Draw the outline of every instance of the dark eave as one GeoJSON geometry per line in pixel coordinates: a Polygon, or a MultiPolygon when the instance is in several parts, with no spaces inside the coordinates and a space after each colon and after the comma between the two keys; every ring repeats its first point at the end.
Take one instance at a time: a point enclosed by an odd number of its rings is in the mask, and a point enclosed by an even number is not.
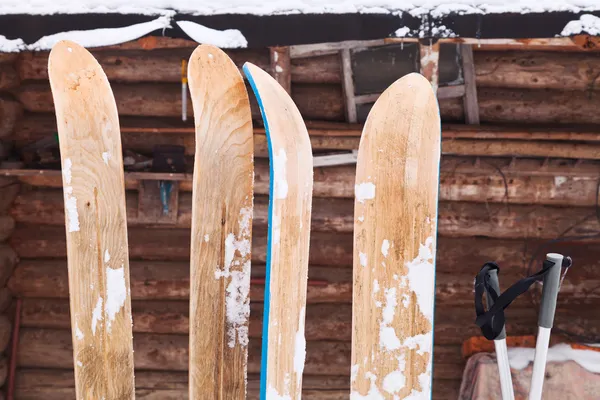
{"type": "MultiPolygon", "coordinates": [[[[262,16],[243,14],[231,14],[204,16],[178,14],[172,19],[191,21],[219,30],[232,29],[239,29],[247,40],[249,47],[259,47],[281,45],[292,45],[359,40],[381,39],[393,36],[396,30],[407,26],[411,31],[407,37],[419,37],[419,32],[423,31],[422,37],[444,36],[433,29],[443,26],[463,38],[493,39],[498,38],[514,39],[535,38],[552,38],[560,34],[567,23],[579,19],[581,14],[566,12],[512,14],[470,14],[466,15],[452,14],[436,19],[425,16],[417,18],[405,13],[402,17],[386,14],[299,14],[262,16]]],[[[27,44],[33,43],[44,36],[67,31],[123,27],[152,20],[157,17],[135,14],[87,14],[21,15],[0,15],[0,34],[10,39],[21,38],[27,44]]],[[[165,36],[190,39],[173,23],[173,29],[152,31],[151,35],[165,36]]],[[[588,13],[593,15],[600,16],[600,12],[588,13]]]]}

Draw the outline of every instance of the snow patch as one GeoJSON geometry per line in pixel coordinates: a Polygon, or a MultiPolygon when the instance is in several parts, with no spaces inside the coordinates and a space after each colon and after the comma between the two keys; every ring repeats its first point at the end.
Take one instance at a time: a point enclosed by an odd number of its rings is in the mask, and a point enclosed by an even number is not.
{"type": "Polygon", "coordinates": [[[352,391],[350,395],[350,400],[376,400],[385,399],[384,395],[380,392],[376,384],[377,376],[370,372],[365,373],[365,377],[370,380],[370,387],[368,392],[366,395],[362,395],[357,391],[352,391]]]}
{"type": "Polygon", "coordinates": [[[2,35],[0,35],[0,52],[8,52],[6,53],[14,52],[18,52],[24,50],[26,46],[22,39],[18,38],[19,39],[9,39],[2,35]]]}
{"type": "MultiPolygon", "coordinates": [[[[252,212],[252,207],[245,207],[240,210],[238,222],[239,230],[237,237],[232,233],[228,234],[224,242],[225,252],[223,269],[217,268],[214,275],[216,279],[226,278],[230,279],[226,289],[226,315],[228,326],[228,347],[233,348],[237,343],[245,347],[248,343],[248,328],[247,324],[250,312],[249,296],[251,260],[250,262],[251,244],[249,239],[250,235],[252,212]],[[237,252],[239,258],[235,258],[237,252]],[[238,270],[232,270],[235,266],[238,270]]],[[[205,235],[205,241],[208,241],[208,235],[205,235]]]]}
{"type": "Polygon", "coordinates": [[[105,249],[104,256],[104,262],[107,263],[108,263],[110,259],[110,255],[108,251],[108,250],[105,249]]]}
{"type": "Polygon", "coordinates": [[[110,152],[107,151],[102,153],[102,158],[105,164],[108,165],[108,161],[110,160],[111,156],[110,152]]]}
{"type": "Polygon", "coordinates": [[[382,320],[380,324],[380,346],[387,351],[397,350],[401,345],[401,343],[395,332],[394,328],[390,326],[393,321],[397,304],[396,292],[396,288],[384,289],[385,300],[385,304],[382,311],[382,320]]]}
{"type": "Polygon", "coordinates": [[[207,242],[209,241],[209,236],[210,235],[206,234],[204,236],[204,241],[207,242]]]}
{"type": "Polygon", "coordinates": [[[579,20],[571,21],[565,25],[560,35],[563,36],[568,36],[586,33],[590,35],[596,36],[600,35],[600,18],[590,14],[585,14],[580,16],[579,20]]]}
{"type": "MultiPolygon", "coordinates": [[[[277,73],[281,73],[283,72],[283,68],[281,66],[277,65],[275,66],[275,70],[277,73]]],[[[275,54],[277,54],[276,52],[275,54]]]]}
{"type": "Polygon", "coordinates": [[[83,333],[78,326],[77,322],[76,324],[75,329],[75,335],[78,340],[82,340],[84,338],[84,334],[83,333]]]}
{"type": "MultiPolygon", "coordinates": [[[[600,373],[600,352],[592,350],[578,349],[573,349],[569,344],[561,343],[549,348],[547,358],[547,362],[559,362],[574,361],[583,368],[593,373],[600,373]]],[[[519,370],[526,368],[534,359],[535,349],[531,348],[508,348],[508,357],[511,368],[519,370]]]]}
{"type": "Polygon", "coordinates": [[[435,273],[434,262],[434,237],[430,236],[425,241],[425,243],[420,245],[418,255],[411,262],[407,262],[406,265],[408,272],[407,276],[410,290],[416,294],[418,306],[420,310],[429,321],[433,324],[434,288],[434,277],[435,273]]]}
{"type": "Polygon", "coordinates": [[[364,252],[359,252],[359,258],[360,264],[362,267],[366,267],[367,265],[367,254],[363,253],[364,252]]]}
{"type": "Polygon", "coordinates": [[[286,169],[287,159],[286,153],[284,149],[279,149],[279,152],[273,154],[274,191],[275,199],[286,199],[288,192],[288,184],[286,179],[287,173],[286,169]]]}
{"type": "MultiPolygon", "coordinates": [[[[170,21],[168,17],[160,17],[152,21],[131,25],[127,27],[117,28],[103,28],[87,30],[79,30],[62,32],[42,37],[33,44],[25,45],[18,49],[11,51],[20,51],[27,50],[31,51],[50,50],[58,42],[64,40],[69,40],[75,42],[84,47],[88,48],[113,45],[137,39],[150,33],[156,30],[170,28],[170,21]]],[[[10,51],[10,44],[6,49],[2,40],[0,40],[0,51],[10,51]]]]}
{"type": "Polygon", "coordinates": [[[355,196],[357,200],[361,203],[365,203],[365,200],[370,200],[375,198],[375,192],[376,186],[371,182],[366,182],[355,185],[355,196]]]}
{"type": "Polygon", "coordinates": [[[389,240],[386,239],[382,241],[381,251],[384,257],[387,257],[389,252],[390,244],[389,240]]]}
{"type": "Polygon", "coordinates": [[[72,172],[71,170],[72,166],[72,162],[70,158],[65,158],[62,170],[63,177],[65,185],[69,185],[71,184],[72,176],[72,172]]]}
{"type": "Polygon", "coordinates": [[[296,375],[296,383],[298,387],[300,386],[304,367],[305,363],[306,351],[305,328],[305,307],[302,307],[300,311],[299,322],[298,329],[295,336],[295,349],[293,362],[294,366],[294,371],[296,375]]]}
{"type": "Polygon", "coordinates": [[[64,197],[66,213],[68,222],[67,224],[68,232],[75,232],[80,230],[79,219],[77,207],[77,198],[72,194],[74,189],[70,186],[64,186],[64,197]]]}
{"type": "Polygon", "coordinates": [[[106,268],[106,302],[105,311],[107,315],[107,329],[109,333],[111,330],[111,324],[114,320],[117,313],[119,313],[125,304],[127,296],[127,287],[125,279],[125,274],[124,265],[121,268],[113,269],[109,267],[106,268]]]}
{"type": "Polygon", "coordinates": [[[383,384],[382,386],[385,391],[389,393],[396,393],[402,389],[405,385],[406,379],[402,371],[393,371],[385,376],[383,380],[383,384]]]}
{"type": "Polygon", "coordinates": [[[358,374],[359,368],[359,364],[354,364],[356,365],[352,365],[351,370],[351,381],[352,383],[355,382],[356,378],[358,374]]]}
{"type": "Polygon", "coordinates": [[[568,178],[563,176],[555,176],[554,181],[555,186],[560,187],[560,186],[568,181],[568,178]]]}
{"type": "Polygon", "coordinates": [[[398,37],[405,37],[409,35],[410,33],[410,28],[408,27],[402,27],[395,31],[395,36],[398,37]]]}
{"type": "Polygon", "coordinates": [[[191,21],[176,21],[180,28],[191,38],[198,43],[209,44],[222,48],[245,48],[249,45],[241,31],[234,29],[220,30],[212,29],[191,21]]]}
{"type": "Polygon", "coordinates": [[[97,328],[97,323],[103,319],[102,312],[102,305],[103,301],[102,297],[99,297],[97,301],[96,305],[92,312],[92,331],[95,336],[96,326],[97,328]]]}

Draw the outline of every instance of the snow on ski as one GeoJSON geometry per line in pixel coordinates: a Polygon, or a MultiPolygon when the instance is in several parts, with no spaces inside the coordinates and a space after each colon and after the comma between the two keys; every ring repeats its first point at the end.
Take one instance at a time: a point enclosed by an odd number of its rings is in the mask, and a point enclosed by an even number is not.
{"type": "Polygon", "coordinates": [[[301,395],[302,377],[305,359],[305,344],[304,328],[307,285],[308,259],[313,178],[312,150],[307,130],[298,109],[288,94],[269,74],[250,63],[245,63],[244,71],[257,98],[265,126],[269,149],[270,171],[269,226],[267,250],[266,280],[263,325],[261,380],[260,399],[299,399],[301,395]]]}
{"type": "Polygon", "coordinates": [[[193,183],[192,226],[191,243],[190,352],[189,390],[190,399],[244,399],[246,395],[246,373],[250,303],[249,299],[253,202],[253,133],[249,99],[243,79],[237,67],[223,51],[211,45],[200,45],[189,58],[188,77],[195,120],[196,144],[193,183]]]}
{"type": "Polygon", "coordinates": [[[355,192],[353,324],[351,381],[351,399],[429,399],[431,395],[435,267],[438,185],[441,139],[440,120],[436,98],[430,83],[419,74],[410,74],[398,80],[381,95],[371,110],[363,129],[358,156],[355,192]]]}
{"type": "Polygon", "coordinates": [[[123,165],[119,122],[116,105],[109,83],[100,65],[88,51],[73,42],[61,41],[54,46],[49,57],[48,69],[57,120],[62,168],[65,209],[71,320],[76,392],[77,399],[134,399],[134,380],[127,227],[123,165]]]}

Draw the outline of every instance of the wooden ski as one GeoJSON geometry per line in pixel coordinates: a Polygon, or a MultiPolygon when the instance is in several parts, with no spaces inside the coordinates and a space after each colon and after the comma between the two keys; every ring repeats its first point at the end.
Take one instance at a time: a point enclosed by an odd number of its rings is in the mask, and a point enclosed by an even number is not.
{"type": "Polygon", "coordinates": [[[352,399],[372,398],[391,399],[428,399],[431,395],[434,299],[438,185],[441,137],[439,112],[436,99],[430,83],[419,74],[410,74],[393,83],[379,98],[371,110],[364,127],[359,148],[355,192],[353,320],[351,386],[352,399]]]}
{"type": "Polygon", "coordinates": [[[123,166],[119,123],[116,104],[107,78],[99,64],[87,50],[73,42],[61,41],[54,46],[49,57],[48,70],[57,119],[63,177],[71,319],[76,391],[76,399],[131,399],[135,397],[129,274],[127,226],[123,166]]]}
{"type": "Polygon", "coordinates": [[[305,359],[305,340],[304,331],[308,262],[313,176],[312,151],[308,133],[299,111],[286,91],[267,73],[251,63],[245,63],[244,71],[257,98],[265,126],[269,149],[270,171],[269,228],[268,234],[266,280],[263,325],[260,399],[273,398],[299,399],[301,395],[302,377],[305,359]]]}
{"type": "Polygon", "coordinates": [[[191,254],[190,336],[189,399],[244,399],[246,395],[246,374],[250,302],[249,298],[253,201],[253,133],[249,99],[243,79],[237,67],[224,52],[214,46],[200,45],[189,58],[188,77],[195,119],[196,142],[193,187],[191,254]]]}

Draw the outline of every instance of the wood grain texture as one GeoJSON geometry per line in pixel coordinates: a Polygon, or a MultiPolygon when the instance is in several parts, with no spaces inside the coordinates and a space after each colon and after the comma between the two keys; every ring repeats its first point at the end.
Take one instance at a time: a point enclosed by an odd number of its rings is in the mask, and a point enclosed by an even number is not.
{"type": "Polygon", "coordinates": [[[63,174],[65,204],[72,335],[76,382],[77,399],[134,399],[132,327],[129,282],[129,270],[124,181],[119,124],[116,105],[107,79],[100,66],[87,50],[72,42],[63,41],[55,45],[49,57],[49,76],[56,108],[63,174]]]}
{"type": "Polygon", "coordinates": [[[354,246],[354,265],[352,375],[352,393],[358,395],[376,394],[386,399],[401,399],[421,393],[425,398],[430,394],[432,365],[434,288],[438,183],[440,152],[440,121],[435,95],[429,82],[420,74],[409,74],[392,84],[375,104],[366,121],[358,156],[356,187],[354,246]]]}
{"type": "Polygon", "coordinates": [[[192,54],[189,61],[188,76],[196,127],[196,145],[193,184],[191,229],[190,364],[190,399],[245,399],[248,334],[252,216],[253,212],[253,141],[252,120],[249,101],[243,79],[235,64],[224,52],[213,46],[201,45],[192,54]]]}
{"type": "Polygon", "coordinates": [[[290,97],[280,85],[264,71],[248,62],[244,70],[259,101],[268,137],[272,179],[270,188],[269,229],[267,251],[267,269],[265,295],[265,328],[263,332],[263,367],[261,379],[261,395],[300,397],[305,357],[305,340],[304,331],[310,232],[313,178],[312,153],[308,133],[299,111],[290,97]]]}

